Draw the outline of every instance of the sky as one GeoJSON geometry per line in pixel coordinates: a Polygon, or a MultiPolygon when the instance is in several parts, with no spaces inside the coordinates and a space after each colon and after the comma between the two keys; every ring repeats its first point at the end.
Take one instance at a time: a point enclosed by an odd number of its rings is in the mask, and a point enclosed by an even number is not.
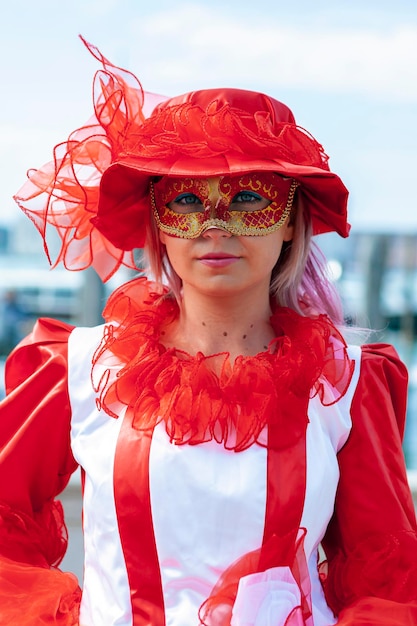
{"type": "Polygon", "coordinates": [[[107,58],[135,73],[146,90],[169,96],[196,89],[223,86],[260,90],[286,103],[293,111],[298,123],[312,133],[330,157],[330,167],[340,175],[350,191],[350,219],[353,231],[417,233],[417,205],[414,192],[417,168],[417,2],[413,0],[286,0],[258,0],[254,2],[214,0],[203,2],[119,0],[25,0],[10,0],[2,10],[0,26],[0,223],[11,223],[21,213],[11,198],[24,183],[26,170],[51,160],[52,148],[89,119],[92,112],[91,84],[99,65],[79,40],[79,34],[98,47],[107,58]]]}

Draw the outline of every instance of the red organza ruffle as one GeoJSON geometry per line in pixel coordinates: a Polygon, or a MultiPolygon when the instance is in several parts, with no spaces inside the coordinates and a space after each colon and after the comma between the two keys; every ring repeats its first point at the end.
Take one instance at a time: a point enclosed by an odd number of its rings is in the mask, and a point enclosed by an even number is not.
{"type": "MultiPolygon", "coordinates": [[[[121,150],[124,138],[144,121],[145,95],[138,80],[129,72],[113,65],[94,47],[84,42],[90,51],[103,64],[103,69],[96,74],[94,88],[94,106],[95,114],[86,125],[74,131],[65,142],[58,144],[54,149],[53,160],[39,169],[28,171],[28,180],[15,196],[17,204],[33,222],[43,238],[46,255],[51,260],[46,240],[48,225],[56,230],[59,237],[59,248],[53,266],[61,262],[69,270],[82,270],[92,265],[102,279],[107,280],[123,265],[134,268],[135,264],[132,253],[119,250],[93,226],[91,220],[97,213],[100,181],[103,173],[121,150]]],[[[147,99],[152,100],[152,95],[147,99]]]]}
{"type": "Polygon", "coordinates": [[[236,451],[243,450],[256,442],[264,445],[261,434],[267,424],[277,424],[282,434],[280,446],[288,446],[304,432],[307,421],[307,406],[311,394],[318,393],[323,404],[335,403],[345,392],[351,377],[353,365],[348,356],[343,338],[324,315],[312,320],[286,308],[279,308],[270,319],[276,334],[267,351],[252,357],[238,357],[232,364],[227,353],[209,356],[199,353],[194,356],[171,348],[167,349],[160,342],[160,333],[178,314],[178,305],[151,282],[139,277],[115,291],[108,303],[103,314],[108,323],[102,342],[93,359],[93,382],[98,394],[98,404],[109,414],[116,418],[121,405],[128,406],[134,413],[133,426],[139,429],[151,429],[159,422],[164,422],[171,441],[180,444],[197,444],[213,439],[236,451]],[[115,358],[125,364],[113,381],[111,371],[115,358]]]}
{"type": "Polygon", "coordinates": [[[245,156],[246,161],[254,158],[284,162],[329,170],[328,157],[323,148],[306,130],[293,123],[275,121],[273,129],[271,125],[270,113],[266,111],[258,111],[254,115],[226,104],[220,106],[214,97],[207,108],[188,102],[181,102],[165,108],[161,107],[155,110],[151,117],[146,119],[137,136],[134,131],[126,136],[121,157],[143,157],[149,159],[171,159],[173,163],[181,157],[191,157],[195,159],[208,159],[225,153],[245,156]]]}
{"type": "Polygon", "coordinates": [[[81,599],[81,592],[76,577],[70,573],[64,573],[56,569],[42,568],[15,562],[6,558],[0,557],[0,623],[4,625],[27,626],[41,625],[60,626],[78,626],[79,607],[81,599]]]}

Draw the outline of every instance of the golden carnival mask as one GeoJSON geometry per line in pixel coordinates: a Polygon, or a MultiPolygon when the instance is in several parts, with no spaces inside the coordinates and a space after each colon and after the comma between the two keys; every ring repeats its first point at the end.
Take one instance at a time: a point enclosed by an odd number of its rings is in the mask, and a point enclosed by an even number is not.
{"type": "Polygon", "coordinates": [[[250,173],[207,178],[177,177],[164,176],[158,181],[151,181],[150,186],[151,203],[156,222],[161,231],[174,236],[184,238],[196,238],[210,228],[224,229],[234,235],[262,236],[278,230],[285,222],[292,208],[295,193],[298,183],[293,179],[283,177],[271,172],[252,172],[250,173]]]}

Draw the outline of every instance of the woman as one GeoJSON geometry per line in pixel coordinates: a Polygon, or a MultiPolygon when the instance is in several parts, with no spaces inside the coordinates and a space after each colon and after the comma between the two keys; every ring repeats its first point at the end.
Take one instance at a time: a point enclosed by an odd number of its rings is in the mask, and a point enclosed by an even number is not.
{"type": "Polygon", "coordinates": [[[406,398],[406,371],[391,346],[347,346],[340,331],[343,321],[340,305],[311,243],[311,235],[331,231],[348,236],[346,187],[329,168],[322,147],[296,123],[289,108],[264,94],[230,89],[198,91],[155,104],[156,97],[144,94],[132,75],[114,66],[86,43],[103,67],[96,80],[95,119],[56,149],[53,162],[32,173],[16,199],[45,237],[47,224],[56,228],[62,243],[58,257],[70,270],[93,266],[106,281],[121,264],[132,266],[133,249],[144,248],[153,281],[141,276],[116,289],[105,306],[103,327],[74,329],[54,320],[42,320],[9,357],[6,379],[8,395],[2,406],[0,495],[2,518],[0,613],[2,623],[110,625],[311,626],[417,623],[416,523],[401,450],[406,398]],[[82,598],[75,578],[57,569],[66,547],[62,510],[55,500],[78,465],[82,467],[85,562],[82,598]]]}

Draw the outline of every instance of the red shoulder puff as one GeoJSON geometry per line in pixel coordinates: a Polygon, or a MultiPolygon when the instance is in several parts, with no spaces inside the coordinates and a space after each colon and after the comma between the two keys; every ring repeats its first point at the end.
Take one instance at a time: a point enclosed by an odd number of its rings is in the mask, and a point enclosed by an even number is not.
{"type": "Polygon", "coordinates": [[[80,592],[75,575],[62,573],[54,567],[63,557],[68,543],[61,504],[53,499],[63,490],[76,466],[70,450],[70,408],[67,390],[67,341],[71,330],[70,326],[51,320],[39,320],[32,333],[11,353],[6,365],[6,397],[0,405],[0,623],[24,626],[39,623],[73,626],[77,621],[80,592]]]}
{"type": "Polygon", "coordinates": [[[407,479],[402,447],[406,405],[407,371],[392,346],[379,345],[363,346],[360,377],[352,404],[352,430],[348,440],[339,454],[340,481],[336,498],[335,511],[323,543],[328,559],[328,574],[324,584],[327,601],[344,626],[378,625],[387,626],[417,624],[417,540],[414,507],[407,479]]]}

